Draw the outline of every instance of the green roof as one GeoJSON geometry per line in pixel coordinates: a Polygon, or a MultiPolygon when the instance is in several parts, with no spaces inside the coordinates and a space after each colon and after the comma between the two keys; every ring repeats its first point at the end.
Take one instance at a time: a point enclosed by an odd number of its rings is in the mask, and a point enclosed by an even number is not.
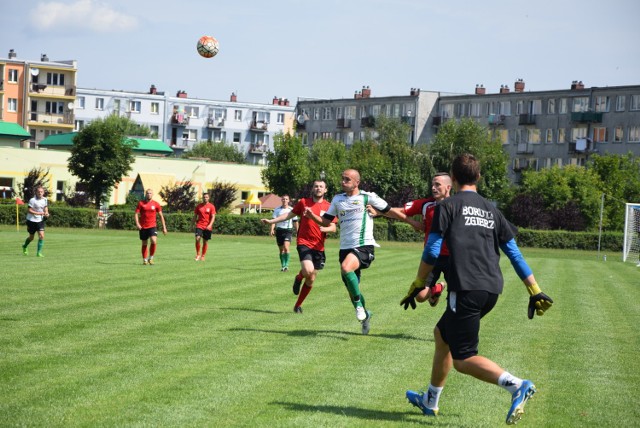
{"type": "Polygon", "coordinates": [[[31,134],[18,124],[17,123],[0,121],[0,136],[7,138],[26,139],[30,138],[31,134]]]}
{"type": "MultiPolygon", "coordinates": [[[[135,141],[138,146],[133,148],[134,152],[165,154],[172,154],[173,150],[162,141],[157,139],[135,138],[128,138],[128,141],[135,141]]],[[[40,147],[69,148],[73,145],[73,138],[77,135],[77,131],[71,133],[53,134],[46,138],[42,142],[38,143],[40,147]]]]}

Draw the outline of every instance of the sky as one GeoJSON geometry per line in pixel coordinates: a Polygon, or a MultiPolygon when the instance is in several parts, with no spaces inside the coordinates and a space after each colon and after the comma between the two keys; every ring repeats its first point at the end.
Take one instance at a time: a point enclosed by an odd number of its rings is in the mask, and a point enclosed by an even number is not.
{"type": "Polygon", "coordinates": [[[497,93],[502,84],[512,88],[516,79],[524,79],[528,91],[568,89],[574,80],[581,80],[586,87],[601,86],[640,85],[640,2],[636,0],[478,0],[189,0],[177,1],[155,0],[24,0],[3,2],[0,18],[0,58],[7,58],[10,48],[15,50],[18,60],[39,60],[42,53],[52,60],[77,60],[77,87],[146,92],[153,83],[160,90],[174,96],[181,89],[191,98],[227,100],[233,91],[242,102],[270,103],[273,96],[295,102],[299,98],[347,99],[367,85],[375,96],[409,95],[411,88],[449,93],[473,93],[479,83],[490,93],[497,93]],[[196,53],[196,42],[204,34],[219,40],[220,53],[209,60],[196,53]]]}

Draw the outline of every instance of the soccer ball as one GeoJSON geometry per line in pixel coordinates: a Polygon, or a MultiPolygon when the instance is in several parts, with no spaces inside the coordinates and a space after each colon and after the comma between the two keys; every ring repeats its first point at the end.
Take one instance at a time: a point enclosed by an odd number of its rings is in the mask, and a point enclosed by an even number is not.
{"type": "Polygon", "coordinates": [[[219,51],[219,44],[217,40],[213,37],[209,36],[202,36],[198,41],[197,46],[197,50],[199,54],[203,57],[207,58],[211,58],[215,56],[219,51]]]}

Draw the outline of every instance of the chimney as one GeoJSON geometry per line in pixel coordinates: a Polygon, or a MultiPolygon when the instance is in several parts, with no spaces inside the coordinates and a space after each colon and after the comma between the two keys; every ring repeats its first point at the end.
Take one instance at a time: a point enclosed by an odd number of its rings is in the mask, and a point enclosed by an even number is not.
{"type": "Polygon", "coordinates": [[[371,89],[368,87],[370,86],[363,86],[361,93],[362,94],[362,98],[370,98],[371,94],[371,89]]]}
{"type": "Polygon", "coordinates": [[[16,58],[17,55],[14,49],[10,49],[9,51],[8,58],[11,59],[16,58]]]}
{"type": "Polygon", "coordinates": [[[283,104],[285,106],[290,106],[290,101],[288,99],[284,99],[283,104]]]}
{"type": "Polygon", "coordinates": [[[150,87],[149,94],[151,94],[156,95],[157,93],[157,89],[155,85],[153,83],[150,87]]]}
{"type": "Polygon", "coordinates": [[[517,79],[514,85],[514,88],[515,92],[524,92],[525,86],[525,82],[522,80],[524,79],[517,79]]]}
{"type": "Polygon", "coordinates": [[[178,91],[176,96],[179,98],[187,98],[187,93],[185,91],[181,90],[178,91]]]}
{"type": "Polygon", "coordinates": [[[418,88],[411,88],[410,91],[410,96],[418,96],[420,93],[420,89],[418,88]]]}
{"type": "Polygon", "coordinates": [[[46,55],[48,54],[41,54],[41,62],[48,62],[49,60],[48,56],[46,55]]]}
{"type": "Polygon", "coordinates": [[[571,90],[582,90],[584,89],[584,85],[582,81],[572,81],[571,88],[571,90]]]}
{"type": "Polygon", "coordinates": [[[280,101],[277,96],[274,96],[272,100],[272,104],[275,105],[279,105],[280,103],[280,101]]]}
{"type": "Polygon", "coordinates": [[[505,94],[510,92],[508,85],[501,85],[500,90],[500,94],[505,94]]]}
{"type": "Polygon", "coordinates": [[[237,96],[235,92],[232,92],[230,96],[230,102],[237,102],[237,96]]]}
{"type": "Polygon", "coordinates": [[[477,83],[475,90],[475,94],[478,95],[485,95],[486,91],[486,90],[481,83],[479,86],[477,83]]]}
{"type": "Polygon", "coordinates": [[[355,91],[354,98],[354,99],[358,99],[362,98],[362,96],[361,92],[357,91],[355,91]]]}

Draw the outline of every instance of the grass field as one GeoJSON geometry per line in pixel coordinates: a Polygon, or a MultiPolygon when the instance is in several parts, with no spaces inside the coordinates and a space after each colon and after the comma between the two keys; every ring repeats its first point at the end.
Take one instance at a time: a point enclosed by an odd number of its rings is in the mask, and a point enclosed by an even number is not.
{"type": "MultiPolygon", "coordinates": [[[[124,231],[48,229],[43,258],[35,258],[35,241],[27,258],[19,250],[27,232],[0,226],[0,426],[174,426],[364,427],[399,426],[484,427],[502,426],[511,397],[502,389],[453,372],[441,398],[441,417],[425,418],[403,398],[406,389],[421,389],[428,384],[433,347],[432,329],[444,307],[423,305],[405,312],[398,304],[415,275],[421,251],[420,244],[383,243],[371,268],[363,272],[362,288],[373,314],[371,333],[363,337],[339,275],[336,240],[328,241],[328,263],[304,305],[304,314],[294,314],[291,286],[297,265],[297,253],[292,258],[294,268],[288,273],[280,273],[276,245],[272,238],[213,236],[206,263],[195,263],[192,235],[175,233],[160,237],[155,266],[142,266],[137,232],[124,231]]],[[[529,321],[526,317],[527,293],[504,256],[505,291],[493,312],[482,323],[480,351],[516,375],[534,380],[539,391],[529,403],[520,426],[575,427],[640,426],[638,399],[640,395],[640,268],[621,262],[620,254],[609,254],[605,263],[595,253],[523,249],[540,285],[557,302],[546,316],[529,321]]]]}

